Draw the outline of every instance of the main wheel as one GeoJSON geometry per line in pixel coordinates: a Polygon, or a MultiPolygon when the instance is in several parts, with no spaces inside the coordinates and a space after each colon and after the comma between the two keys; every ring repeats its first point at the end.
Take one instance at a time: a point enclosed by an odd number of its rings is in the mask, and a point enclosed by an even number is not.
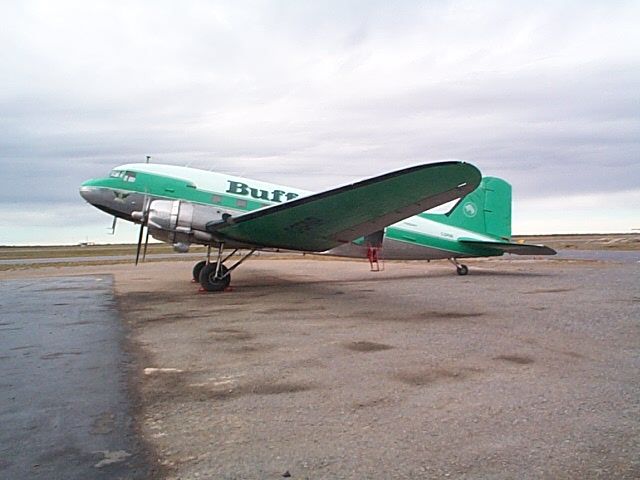
{"type": "Polygon", "coordinates": [[[199,282],[201,269],[208,263],[204,260],[195,264],[195,265],[192,272],[194,281],[199,282]]]}
{"type": "Polygon", "coordinates": [[[463,264],[460,264],[457,268],[457,274],[463,276],[463,275],[467,275],[469,270],[467,266],[463,264]]]}
{"type": "Polygon", "coordinates": [[[230,274],[226,275],[229,270],[223,265],[220,266],[220,271],[218,277],[216,277],[216,263],[209,263],[202,268],[199,275],[199,281],[204,290],[211,291],[223,291],[229,284],[231,279],[230,274]]]}

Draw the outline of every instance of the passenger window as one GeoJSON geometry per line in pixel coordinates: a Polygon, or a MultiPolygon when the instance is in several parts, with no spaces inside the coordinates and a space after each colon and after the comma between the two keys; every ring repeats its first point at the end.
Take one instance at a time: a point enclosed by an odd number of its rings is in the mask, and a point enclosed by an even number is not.
{"type": "Polygon", "coordinates": [[[220,204],[222,200],[221,196],[219,195],[213,195],[212,198],[212,203],[216,204],[220,204]]]}
{"type": "Polygon", "coordinates": [[[247,200],[241,199],[237,199],[236,202],[237,207],[242,208],[247,208],[247,200]]]}

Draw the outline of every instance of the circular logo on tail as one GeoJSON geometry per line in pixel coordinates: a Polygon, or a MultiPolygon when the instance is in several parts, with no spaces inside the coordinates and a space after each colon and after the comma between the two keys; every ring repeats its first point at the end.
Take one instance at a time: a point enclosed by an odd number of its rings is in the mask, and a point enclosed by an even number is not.
{"type": "Polygon", "coordinates": [[[463,211],[464,215],[470,218],[472,218],[476,216],[477,212],[477,207],[473,202],[469,201],[469,202],[465,203],[463,207],[463,211]]]}

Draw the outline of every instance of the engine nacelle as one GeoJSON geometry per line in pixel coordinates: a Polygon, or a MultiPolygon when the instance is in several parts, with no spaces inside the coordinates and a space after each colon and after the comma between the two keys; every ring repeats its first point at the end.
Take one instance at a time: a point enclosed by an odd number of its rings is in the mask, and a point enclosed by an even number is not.
{"type": "Polygon", "coordinates": [[[206,230],[206,224],[212,221],[221,220],[224,212],[215,207],[203,205],[177,200],[155,200],[150,203],[148,214],[148,225],[150,234],[155,238],[168,243],[181,244],[181,248],[187,247],[191,242],[196,241],[206,243],[214,239],[206,230]]]}

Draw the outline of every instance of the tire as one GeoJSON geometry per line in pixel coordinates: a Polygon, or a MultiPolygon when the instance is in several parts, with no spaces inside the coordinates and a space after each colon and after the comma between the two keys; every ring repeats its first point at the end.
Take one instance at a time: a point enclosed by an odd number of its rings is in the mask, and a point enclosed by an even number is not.
{"type": "Polygon", "coordinates": [[[461,265],[457,267],[457,274],[463,276],[468,274],[469,270],[467,266],[462,264],[461,265]]]}
{"type": "Polygon", "coordinates": [[[204,260],[195,264],[195,265],[192,272],[194,281],[199,282],[200,274],[202,268],[208,263],[204,260]]]}
{"type": "Polygon", "coordinates": [[[218,278],[215,277],[216,263],[209,263],[202,268],[199,275],[199,281],[203,289],[210,292],[219,291],[223,291],[229,284],[231,279],[230,275],[224,276],[229,270],[222,264],[220,268],[220,274],[218,278]]]}

